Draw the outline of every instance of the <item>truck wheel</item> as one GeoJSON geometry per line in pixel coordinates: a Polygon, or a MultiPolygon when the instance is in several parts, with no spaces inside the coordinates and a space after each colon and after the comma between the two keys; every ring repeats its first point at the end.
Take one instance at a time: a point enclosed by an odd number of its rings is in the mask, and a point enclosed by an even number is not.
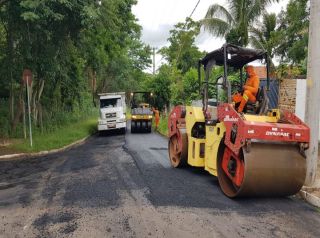
{"type": "Polygon", "coordinates": [[[122,128],[120,130],[121,134],[126,134],[126,127],[122,128]]]}
{"type": "Polygon", "coordinates": [[[136,132],[139,132],[137,133],[141,132],[141,123],[142,122],[138,121],[136,123],[136,132]]]}
{"type": "Polygon", "coordinates": [[[147,125],[145,124],[148,124],[144,121],[142,121],[141,124],[141,130],[146,131],[147,129],[147,125]]]}
{"type": "Polygon", "coordinates": [[[131,133],[135,133],[136,131],[136,122],[135,121],[131,121],[131,133]]]}
{"type": "Polygon", "coordinates": [[[151,121],[148,121],[147,125],[147,129],[148,133],[151,133],[152,129],[152,125],[151,121]]]}

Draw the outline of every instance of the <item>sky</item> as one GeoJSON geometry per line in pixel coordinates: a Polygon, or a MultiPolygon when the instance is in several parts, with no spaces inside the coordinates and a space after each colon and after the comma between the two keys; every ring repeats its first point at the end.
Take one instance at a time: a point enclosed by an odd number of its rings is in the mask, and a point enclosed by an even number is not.
{"type": "MultiPolygon", "coordinates": [[[[139,24],[143,27],[142,34],[142,41],[147,44],[158,49],[168,44],[167,39],[169,36],[169,31],[174,28],[172,27],[179,22],[183,22],[189,16],[199,0],[138,0],[138,4],[134,6],[132,10],[138,20],[139,24]]],[[[221,38],[216,38],[209,34],[202,31],[196,40],[196,44],[201,51],[211,51],[221,46],[225,41],[221,38]]],[[[216,3],[227,7],[226,0],[201,0],[197,8],[191,17],[195,20],[199,20],[204,17],[209,6],[216,3]]],[[[278,13],[285,8],[289,0],[280,0],[279,3],[270,4],[266,10],[270,13],[278,13]]],[[[156,54],[156,69],[160,66],[163,61],[160,55],[156,54]]],[[[147,70],[150,72],[151,68],[147,70]]]]}

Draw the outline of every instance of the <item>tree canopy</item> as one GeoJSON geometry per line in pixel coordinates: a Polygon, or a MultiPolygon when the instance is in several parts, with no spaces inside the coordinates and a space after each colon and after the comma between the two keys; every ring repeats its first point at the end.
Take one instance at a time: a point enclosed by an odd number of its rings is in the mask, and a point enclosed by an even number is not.
{"type": "Polygon", "coordinates": [[[247,46],[249,42],[249,29],[254,23],[264,10],[268,4],[274,2],[278,2],[278,0],[227,0],[228,7],[227,8],[219,4],[214,4],[209,7],[205,17],[201,22],[204,27],[204,29],[219,37],[224,37],[228,43],[231,43],[242,46],[247,46]]]}
{"type": "Polygon", "coordinates": [[[34,0],[0,0],[0,98],[7,99],[10,106],[9,116],[13,131],[21,119],[25,99],[23,91],[24,87],[20,82],[23,69],[28,68],[32,70],[34,78],[32,88],[32,105],[33,121],[40,126],[42,120],[49,122],[54,120],[59,111],[74,112],[89,106],[88,102],[92,101],[98,92],[121,90],[128,90],[138,86],[140,81],[144,79],[145,75],[142,70],[149,66],[151,62],[150,58],[151,48],[140,41],[141,27],[132,13],[130,8],[137,2],[133,0],[110,0],[106,1],[76,0],[46,0],[42,1],[34,0]]]}

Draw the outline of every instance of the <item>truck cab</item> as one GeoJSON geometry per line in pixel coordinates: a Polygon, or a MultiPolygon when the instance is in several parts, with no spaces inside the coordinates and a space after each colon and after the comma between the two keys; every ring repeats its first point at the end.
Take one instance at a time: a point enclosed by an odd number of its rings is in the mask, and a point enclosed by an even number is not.
{"type": "Polygon", "coordinates": [[[99,132],[103,131],[119,129],[124,133],[126,132],[126,110],[125,93],[123,92],[117,92],[115,93],[107,93],[99,94],[100,106],[99,112],[100,112],[99,118],[98,121],[98,130],[99,132]]]}

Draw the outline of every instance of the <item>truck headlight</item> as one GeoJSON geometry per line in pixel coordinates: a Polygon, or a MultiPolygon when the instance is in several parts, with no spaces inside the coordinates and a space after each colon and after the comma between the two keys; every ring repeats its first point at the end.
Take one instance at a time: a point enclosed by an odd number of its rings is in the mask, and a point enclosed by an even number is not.
{"type": "Polygon", "coordinates": [[[150,115],[149,114],[148,119],[152,119],[152,117],[154,116],[150,115]]]}
{"type": "Polygon", "coordinates": [[[136,115],[132,115],[132,119],[136,119],[138,117],[136,115]]]}

